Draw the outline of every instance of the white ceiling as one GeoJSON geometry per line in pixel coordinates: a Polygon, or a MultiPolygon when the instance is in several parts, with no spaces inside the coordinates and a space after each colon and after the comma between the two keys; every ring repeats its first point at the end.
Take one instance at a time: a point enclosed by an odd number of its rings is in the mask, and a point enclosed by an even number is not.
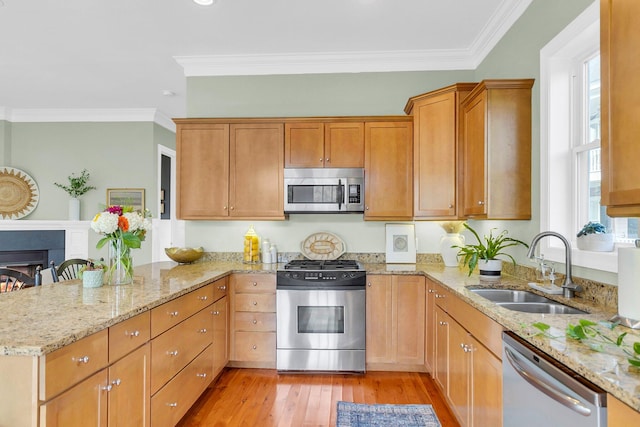
{"type": "Polygon", "coordinates": [[[533,0],[217,0],[213,6],[205,7],[194,4],[192,0],[0,0],[0,117],[11,121],[56,120],[90,111],[102,116],[158,114],[166,118],[186,116],[186,76],[207,75],[285,74],[317,72],[352,72],[475,68],[533,0]],[[162,91],[172,91],[174,96],[164,96],[162,91]]]}

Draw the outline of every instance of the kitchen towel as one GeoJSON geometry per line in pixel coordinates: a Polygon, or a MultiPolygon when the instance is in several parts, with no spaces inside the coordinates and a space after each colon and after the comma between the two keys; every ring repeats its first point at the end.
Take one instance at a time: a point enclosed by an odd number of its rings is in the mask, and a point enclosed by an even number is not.
{"type": "Polygon", "coordinates": [[[640,248],[633,247],[627,248],[618,248],[618,314],[623,317],[634,320],[640,320],[640,248]]]}

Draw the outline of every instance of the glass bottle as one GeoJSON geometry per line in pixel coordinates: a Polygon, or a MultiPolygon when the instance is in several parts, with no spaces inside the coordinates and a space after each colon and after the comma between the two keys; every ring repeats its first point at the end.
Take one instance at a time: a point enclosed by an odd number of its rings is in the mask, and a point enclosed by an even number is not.
{"type": "Polygon", "coordinates": [[[248,230],[244,237],[244,246],[243,263],[259,263],[260,259],[259,242],[259,237],[255,231],[253,225],[251,225],[248,230]]]}

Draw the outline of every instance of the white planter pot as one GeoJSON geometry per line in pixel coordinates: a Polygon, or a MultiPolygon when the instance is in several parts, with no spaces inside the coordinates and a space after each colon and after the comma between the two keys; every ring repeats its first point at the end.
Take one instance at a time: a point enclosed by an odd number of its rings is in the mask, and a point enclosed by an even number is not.
{"type": "Polygon", "coordinates": [[[72,221],[79,221],[80,219],[80,200],[77,198],[71,198],[69,201],[68,219],[72,221]]]}
{"type": "Polygon", "coordinates": [[[614,250],[615,246],[615,235],[612,233],[601,233],[599,234],[590,234],[583,236],[577,238],[577,245],[578,249],[582,250],[604,252],[610,252],[614,250]]]}
{"type": "Polygon", "coordinates": [[[478,267],[481,279],[490,280],[496,280],[500,279],[501,275],[502,264],[502,260],[497,259],[491,260],[486,260],[482,259],[478,261],[478,267]]]}
{"type": "Polygon", "coordinates": [[[448,233],[441,238],[440,247],[440,251],[445,267],[458,267],[458,256],[459,248],[451,246],[464,246],[465,241],[464,236],[457,233],[448,233]]]}
{"type": "Polygon", "coordinates": [[[85,270],[82,274],[83,287],[88,288],[95,288],[99,287],[103,285],[103,270],[85,270]]]}

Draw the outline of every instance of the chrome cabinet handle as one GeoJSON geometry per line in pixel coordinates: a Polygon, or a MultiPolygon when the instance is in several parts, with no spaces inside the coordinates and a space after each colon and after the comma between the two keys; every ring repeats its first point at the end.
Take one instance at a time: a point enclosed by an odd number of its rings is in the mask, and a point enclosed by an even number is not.
{"type": "Polygon", "coordinates": [[[253,282],[252,284],[255,288],[257,286],[257,282],[253,282]]]}
{"type": "Polygon", "coordinates": [[[484,205],[485,202],[483,201],[478,201],[478,205],[484,205]]]}
{"type": "Polygon", "coordinates": [[[213,311],[212,314],[217,316],[218,315],[221,313],[218,311],[213,311]]]}
{"type": "Polygon", "coordinates": [[[174,403],[167,403],[166,405],[170,407],[176,407],[178,406],[177,402],[172,402],[174,403]]]}
{"type": "Polygon", "coordinates": [[[255,325],[257,324],[257,320],[255,319],[251,322],[255,325]]]}
{"type": "Polygon", "coordinates": [[[255,346],[254,344],[252,347],[253,350],[256,350],[257,348],[256,344],[255,346]]]}
{"type": "Polygon", "coordinates": [[[196,376],[200,378],[206,378],[207,376],[207,374],[205,373],[197,373],[196,376]]]}
{"type": "Polygon", "coordinates": [[[89,362],[90,359],[89,356],[82,356],[80,357],[75,358],[71,359],[74,360],[79,364],[83,363],[84,364],[90,363],[89,362]]]}
{"type": "Polygon", "coordinates": [[[203,333],[201,334],[207,333],[207,329],[205,328],[203,328],[199,330],[198,333],[203,333]]]}
{"type": "Polygon", "coordinates": [[[234,210],[234,207],[232,206],[231,205],[230,210],[234,210]]]}
{"type": "Polygon", "coordinates": [[[449,204],[449,209],[453,208],[455,206],[453,204],[449,204]]]}
{"type": "Polygon", "coordinates": [[[111,384],[115,386],[119,386],[121,383],[121,379],[116,379],[111,382],[111,384]]]}
{"type": "MultiPolygon", "coordinates": [[[[129,333],[128,334],[131,339],[132,338],[140,336],[140,331],[136,330],[137,331],[133,331],[129,333]]],[[[125,335],[127,334],[126,332],[125,335]]]]}
{"type": "Polygon", "coordinates": [[[170,356],[176,356],[178,355],[178,351],[176,350],[172,351],[168,351],[167,354],[170,356]]]}
{"type": "Polygon", "coordinates": [[[101,389],[104,391],[110,392],[111,391],[113,386],[110,384],[106,386],[102,386],[101,389]]]}
{"type": "Polygon", "coordinates": [[[205,301],[209,298],[206,296],[199,296],[198,299],[202,301],[205,301]]]}
{"type": "Polygon", "coordinates": [[[226,290],[226,285],[222,285],[217,288],[220,290],[226,290]]]}
{"type": "Polygon", "coordinates": [[[255,306],[257,306],[258,302],[257,304],[257,301],[253,301],[252,304],[255,306]]]}
{"type": "Polygon", "coordinates": [[[171,317],[176,317],[180,314],[179,313],[178,311],[171,311],[173,312],[168,312],[168,315],[171,317]]]}

